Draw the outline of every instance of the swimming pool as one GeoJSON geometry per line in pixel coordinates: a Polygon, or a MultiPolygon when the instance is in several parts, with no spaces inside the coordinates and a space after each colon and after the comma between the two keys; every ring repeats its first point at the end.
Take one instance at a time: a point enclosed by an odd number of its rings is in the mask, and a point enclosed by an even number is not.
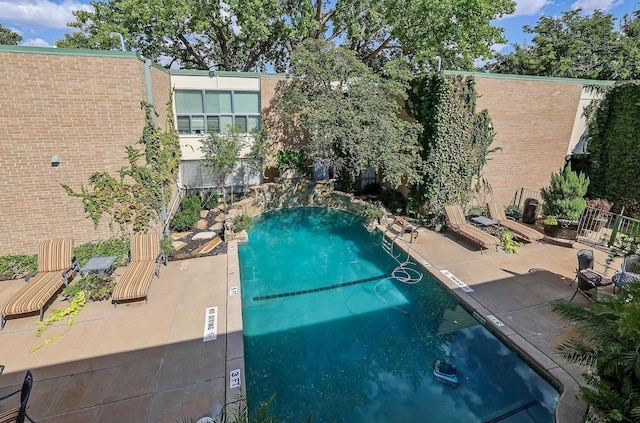
{"type": "Polygon", "coordinates": [[[392,421],[473,422],[501,421],[508,422],[553,422],[553,415],[559,396],[558,392],[515,354],[475,320],[427,273],[418,284],[401,283],[389,277],[398,264],[381,246],[381,235],[367,233],[357,217],[347,213],[319,208],[300,208],[270,212],[255,219],[249,234],[250,242],[239,247],[242,290],[247,392],[251,406],[277,395],[269,411],[290,423],[304,421],[311,411],[314,422],[388,422],[392,421]],[[432,374],[436,359],[452,361],[459,368],[459,384],[455,386],[437,381],[432,374]]]}

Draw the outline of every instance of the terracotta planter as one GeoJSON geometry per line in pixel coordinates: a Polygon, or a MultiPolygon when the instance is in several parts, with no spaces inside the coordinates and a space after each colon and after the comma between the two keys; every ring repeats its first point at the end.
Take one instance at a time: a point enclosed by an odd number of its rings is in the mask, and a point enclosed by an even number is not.
{"type": "Polygon", "coordinates": [[[566,221],[559,220],[558,225],[544,225],[544,234],[550,237],[562,239],[575,241],[577,238],[578,232],[577,230],[578,226],[578,222],[566,221]]]}

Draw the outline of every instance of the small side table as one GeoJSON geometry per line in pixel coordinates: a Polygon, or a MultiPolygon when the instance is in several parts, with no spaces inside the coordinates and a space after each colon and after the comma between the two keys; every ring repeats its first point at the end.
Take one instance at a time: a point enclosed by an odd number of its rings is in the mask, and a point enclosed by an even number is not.
{"type": "Polygon", "coordinates": [[[498,225],[499,222],[488,218],[484,216],[477,216],[479,217],[475,217],[471,218],[471,221],[477,226],[485,227],[494,226],[498,225]]]}
{"type": "Polygon", "coordinates": [[[114,269],[113,268],[114,263],[118,260],[118,256],[112,256],[102,257],[98,255],[94,255],[80,270],[80,273],[83,277],[86,273],[100,277],[105,277],[111,275],[114,269]]]}

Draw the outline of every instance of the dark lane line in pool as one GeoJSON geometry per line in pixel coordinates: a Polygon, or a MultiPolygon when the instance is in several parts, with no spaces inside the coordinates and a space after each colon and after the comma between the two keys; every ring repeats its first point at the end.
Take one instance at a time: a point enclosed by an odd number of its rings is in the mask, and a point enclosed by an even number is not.
{"type": "Polygon", "coordinates": [[[279,294],[275,294],[264,296],[258,296],[253,298],[253,301],[262,301],[266,300],[300,295],[314,293],[329,290],[336,289],[342,287],[360,284],[373,281],[379,280],[390,276],[382,274],[384,275],[380,275],[368,278],[332,285],[320,288],[283,293],[279,294]]]}

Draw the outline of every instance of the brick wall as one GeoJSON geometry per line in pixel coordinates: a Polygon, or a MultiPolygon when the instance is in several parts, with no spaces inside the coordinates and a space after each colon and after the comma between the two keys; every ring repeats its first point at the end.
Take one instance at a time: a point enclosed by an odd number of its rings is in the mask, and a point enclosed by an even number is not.
{"type": "Polygon", "coordinates": [[[583,86],[581,82],[563,82],[550,80],[505,79],[507,78],[485,77],[476,77],[476,89],[479,95],[477,102],[477,110],[487,109],[492,120],[496,134],[492,147],[498,147],[502,149],[490,155],[490,160],[485,167],[484,176],[493,187],[493,195],[486,199],[509,204],[521,187],[537,190],[549,184],[551,172],[557,172],[564,162],[578,107],[583,86]]]}
{"type": "MultiPolygon", "coordinates": [[[[139,102],[146,99],[143,62],[130,53],[117,57],[108,57],[65,54],[61,51],[48,54],[0,51],[0,61],[4,64],[0,70],[0,191],[2,207],[0,211],[0,255],[24,253],[35,254],[38,241],[51,238],[72,237],[76,245],[113,236],[104,221],[97,230],[85,215],[81,200],[67,195],[59,183],[66,183],[76,191],[88,186],[88,178],[94,171],[106,171],[115,176],[118,169],[126,164],[125,145],[133,145],[139,140],[144,122],[144,115],[139,102]],[[51,167],[51,156],[60,156],[61,164],[57,167],[51,167]]],[[[169,89],[167,79],[165,92],[169,89]]]]}

